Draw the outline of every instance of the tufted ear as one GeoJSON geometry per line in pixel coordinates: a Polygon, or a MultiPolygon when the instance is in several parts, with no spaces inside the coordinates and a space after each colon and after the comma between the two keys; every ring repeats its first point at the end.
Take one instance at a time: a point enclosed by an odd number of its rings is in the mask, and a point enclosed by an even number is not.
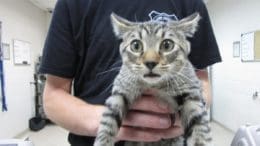
{"type": "Polygon", "coordinates": [[[197,12],[193,14],[185,18],[184,18],[178,22],[177,21],[177,26],[175,22],[175,24],[178,31],[179,30],[183,32],[185,36],[190,37],[192,37],[195,33],[197,29],[199,22],[201,18],[201,15],[200,17],[199,12],[198,14],[197,12]]]}
{"type": "Polygon", "coordinates": [[[125,33],[132,30],[137,24],[138,23],[132,22],[131,22],[119,16],[114,13],[112,13],[111,16],[111,20],[113,28],[115,34],[118,38],[122,38],[125,33]]]}

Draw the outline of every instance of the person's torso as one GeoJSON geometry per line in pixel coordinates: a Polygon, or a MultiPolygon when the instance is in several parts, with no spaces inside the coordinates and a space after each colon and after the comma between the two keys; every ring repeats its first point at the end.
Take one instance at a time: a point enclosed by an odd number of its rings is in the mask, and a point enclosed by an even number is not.
{"type": "MultiPolygon", "coordinates": [[[[77,29],[74,34],[75,35],[76,45],[78,49],[78,65],[74,83],[75,95],[80,97],[90,103],[99,104],[103,104],[107,96],[109,96],[111,88],[111,84],[118,71],[121,64],[120,60],[119,47],[120,40],[117,40],[114,36],[110,20],[110,16],[112,12],[131,21],[136,21],[140,22],[144,21],[148,21],[152,19],[159,19],[166,16],[180,19],[187,15],[187,11],[183,3],[181,5],[178,0],[130,0],[90,0],[88,1],[84,0],[80,0],[80,1],[85,1],[85,7],[81,6],[81,9],[86,9],[80,13],[74,13],[76,14],[81,14],[77,20],[77,29]]],[[[83,2],[80,4],[83,5],[83,2]]]]}

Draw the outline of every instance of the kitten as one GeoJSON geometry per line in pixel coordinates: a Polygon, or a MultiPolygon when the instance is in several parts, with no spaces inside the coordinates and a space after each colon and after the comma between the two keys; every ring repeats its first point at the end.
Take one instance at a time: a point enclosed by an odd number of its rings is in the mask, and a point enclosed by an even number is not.
{"type": "Polygon", "coordinates": [[[210,130],[208,116],[205,105],[204,99],[202,95],[202,89],[200,81],[197,77],[194,68],[188,59],[190,48],[190,44],[186,37],[192,37],[196,30],[200,19],[200,15],[196,13],[179,21],[158,22],[154,21],[140,22],[131,22],[115,14],[110,15],[115,35],[123,41],[120,45],[120,53],[123,64],[118,75],[115,79],[113,84],[112,95],[107,99],[105,104],[107,108],[102,117],[97,136],[95,140],[94,146],[114,146],[115,138],[121,125],[123,119],[126,115],[129,108],[145,90],[153,88],[158,91],[156,97],[161,101],[170,105],[172,111],[179,111],[184,129],[184,135],[181,137],[149,143],[139,142],[125,142],[127,146],[135,145],[136,146],[207,146],[211,145],[210,130]]]}

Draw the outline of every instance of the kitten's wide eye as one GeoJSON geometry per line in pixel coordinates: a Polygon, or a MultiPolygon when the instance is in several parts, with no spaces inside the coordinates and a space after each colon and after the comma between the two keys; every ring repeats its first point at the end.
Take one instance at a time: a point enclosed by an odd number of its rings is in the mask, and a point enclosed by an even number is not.
{"type": "Polygon", "coordinates": [[[143,51],[143,45],[141,41],[139,40],[133,40],[130,45],[132,51],[136,53],[139,53],[143,51]]]}
{"type": "Polygon", "coordinates": [[[173,50],[174,49],[174,45],[175,45],[173,41],[168,39],[167,39],[163,41],[160,46],[160,50],[164,52],[169,52],[173,50]]]}

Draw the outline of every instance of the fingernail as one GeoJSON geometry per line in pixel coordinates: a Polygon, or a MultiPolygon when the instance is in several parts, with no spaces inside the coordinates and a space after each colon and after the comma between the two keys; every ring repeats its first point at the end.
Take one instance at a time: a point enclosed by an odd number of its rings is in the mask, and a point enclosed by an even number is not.
{"type": "Polygon", "coordinates": [[[170,125],[170,121],[169,120],[165,118],[161,118],[160,121],[159,121],[162,127],[169,127],[170,125]]]}

